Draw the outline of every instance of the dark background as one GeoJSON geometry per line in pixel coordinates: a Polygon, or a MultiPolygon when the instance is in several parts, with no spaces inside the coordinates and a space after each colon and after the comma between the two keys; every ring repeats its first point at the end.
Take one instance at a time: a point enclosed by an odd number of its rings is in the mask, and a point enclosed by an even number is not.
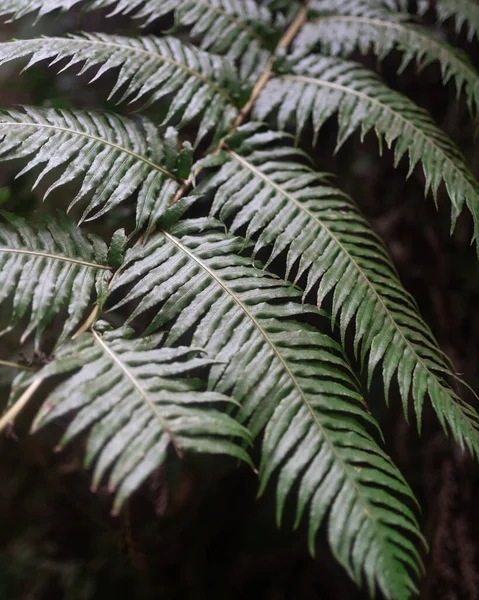
{"type": "MultiPolygon", "coordinates": [[[[110,499],[105,490],[94,496],[89,490],[89,474],[81,469],[81,442],[57,456],[52,450],[61,425],[37,436],[28,436],[28,410],[12,431],[0,439],[0,598],[7,600],[203,600],[257,598],[264,600],[354,600],[367,597],[351,584],[328,550],[325,530],[319,535],[316,558],[308,556],[305,526],[293,533],[291,508],[280,531],[274,524],[274,484],[264,498],[256,499],[257,480],[250,470],[212,461],[171,463],[142,488],[119,518],[109,517],[110,499]]],[[[438,212],[431,197],[424,200],[424,177],[419,166],[406,183],[406,159],[395,170],[392,151],[385,149],[381,158],[373,133],[362,144],[355,134],[333,158],[336,130],[334,119],[326,125],[314,154],[318,168],[336,173],[336,183],[352,195],[388,247],[406,288],[413,294],[443,348],[467,382],[478,391],[479,287],[479,263],[470,242],[472,227],[468,214],[461,217],[453,236],[449,236],[449,200],[441,189],[438,212]]],[[[381,379],[376,379],[367,399],[382,423],[389,452],[414,489],[422,507],[421,524],[432,551],[425,558],[427,574],[421,583],[421,597],[428,600],[479,600],[479,468],[444,436],[431,413],[425,410],[423,434],[419,440],[413,417],[407,425],[396,393],[389,411],[383,406],[381,379]]],[[[412,64],[398,77],[399,57],[392,54],[379,66],[373,56],[353,57],[380,71],[387,82],[429,110],[437,121],[463,149],[475,174],[479,177],[479,151],[474,139],[475,130],[463,100],[457,100],[453,85],[442,87],[439,67],[435,64],[419,72],[412,64]]],[[[18,63],[0,68],[0,108],[24,103],[44,106],[102,108],[128,112],[106,101],[105,84],[85,85],[87,78],[37,67],[20,76],[18,63]]],[[[74,11],[67,16],[43,18],[37,27],[28,19],[0,26],[0,40],[31,37],[39,33],[50,35],[79,30],[133,33],[130,19],[107,19],[100,13],[83,16],[74,11]]],[[[28,216],[39,206],[39,193],[30,192],[33,174],[14,180],[18,165],[5,163],[0,169],[0,207],[28,216]]],[[[479,64],[479,46],[446,27],[447,39],[468,51],[479,64]]],[[[14,335],[0,339],[0,358],[10,357],[19,344],[14,335]]],[[[0,370],[0,396],[5,401],[11,372],[0,370]]],[[[66,190],[49,199],[43,210],[65,205],[66,190]]],[[[304,132],[303,146],[310,149],[310,132],[304,132]]],[[[165,23],[158,23],[148,30],[157,33],[165,23]]],[[[150,116],[158,118],[160,108],[152,108],[150,116]]],[[[105,223],[93,227],[112,228],[116,223],[105,223]]],[[[32,348],[26,343],[24,354],[31,357],[32,348]]]]}

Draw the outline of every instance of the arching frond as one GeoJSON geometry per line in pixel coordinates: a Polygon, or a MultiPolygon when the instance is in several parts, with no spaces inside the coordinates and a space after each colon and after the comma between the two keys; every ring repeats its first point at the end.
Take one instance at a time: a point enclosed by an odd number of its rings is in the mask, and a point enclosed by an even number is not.
{"type": "MultiPolygon", "coordinates": [[[[437,0],[434,4],[434,8],[439,22],[442,23],[453,17],[455,24],[456,32],[459,33],[465,28],[467,32],[468,39],[471,41],[475,38],[479,39],[479,3],[475,0],[437,0]]],[[[425,0],[419,0],[418,5],[419,13],[423,14],[431,7],[431,3],[425,0]]]]}
{"type": "Polygon", "coordinates": [[[327,516],[331,547],[337,558],[359,583],[364,575],[371,591],[378,584],[388,598],[406,598],[414,585],[408,571],[417,572],[420,561],[411,537],[418,538],[416,521],[409,508],[393,509],[394,504],[413,498],[401,475],[377,445],[364,425],[376,425],[365,409],[340,347],[327,336],[293,318],[297,315],[316,312],[314,308],[291,302],[299,292],[239,254],[245,247],[245,241],[211,228],[213,223],[203,219],[196,221],[185,221],[152,236],[148,243],[128,251],[123,269],[112,288],[113,292],[133,286],[120,303],[138,301],[131,318],[158,307],[149,330],[168,325],[168,343],[173,343],[190,331],[193,346],[201,347],[222,363],[211,369],[209,388],[230,393],[242,405],[239,418],[247,421],[256,435],[268,420],[264,440],[261,475],[263,489],[274,470],[279,470],[278,497],[278,517],[279,521],[285,501],[295,484],[299,484],[297,515],[298,522],[309,505],[310,514],[309,529],[311,550],[320,524],[327,516]]]}
{"type": "Polygon", "coordinates": [[[274,111],[278,111],[277,121],[279,128],[284,129],[292,117],[296,122],[298,136],[308,120],[312,120],[316,138],[319,130],[328,118],[337,112],[339,126],[338,147],[359,127],[363,136],[373,129],[381,140],[383,135],[389,147],[394,146],[396,165],[407,153],[411,170],[421,161],[426,179],[426,192],[431,189],[435,198],[440,184],[444,181],[452,204],[452,229],[464,205],[468,206],[474,220],[475,238],[479,232],[479,184],[472,174],[460,150],[454,143],[433,121],[427,112],[415,104],[405,96],[389,88],[373,73],[352,62],[318,55],[310,55],[293,66],[289,73],[280,75],[269,82],[264,89],[255,106],[255,117],[261,121],[274,111]]]}
{"type": "Polygon", "coordinates": [[[382,60],[393,50],[398,50],[402,55],[401,71],[414,59],[420,68],[436,62],[440,65],[443,82],[454,81],[458,92],[464,91],[470,111],[476,117],[479,112],[479,74],[468,58],[464,53],[429,33],[427,29],[410,23],[408,15],[386,10],[373,2],[358,2],[354,0],[322,0],[314,5],[319,15],[306,24],[295,41],[294,52],[297,56],[304,56],[319,45],[324,54],[348,56],[358,48],[364,54],[371,50],[382,60]]]}
{"type": "Polygon", "coordinates": [[[270,55],[266,48],[271,37],[275,39],[278,35],[271,12],[265,7],[253,0],[165,0],[159,4],[156,0],[133,1],[129,0],[95,0],[92,4],[93,9],[112,5],[113,9],[112,14],[123,14],[132,15],[146,25],[155,20],[174,12],[176,27],[190,27],[190,34],[194,39],[198,39],[203,49],[225,55],[233,59],[241,59],[241,79],[248,79],[253,73],[259,73],[270,55]]]}
{"type": "Polygon", "coordinates": [[[181,182],[180,166],[191,161],[191,146],[186,144],[182,153],[178,153],[176,132],[171,129],[167,132],[164,145],[155,126],[146,119],[134,121],[109,114],[47,109],[26,108],[22,110],[5,110],[0,112],[0,159],[24,158],[34,155],[20,174],[40,165],[44,166],[35,184],[54,169],[59,168],[63,172],[50,187],[46,194],[58,187],[82,177],[81,188],[70,204],[70,208],[85,197],[91,199],[81,218],[90,220],[101,216],[136,193],[136,222],[138,229],[147,223],[152,225],[170,204],[181,182]]]}
{"type": "Polygon", "coordinates": [[[68,379],[58,385],[48,396],[34,423],[35,430],[72,411],[76,413],[58,445],[62,447],[78,434],[91,428],[87,442],[85,463],[88,468],[96,461],[93,477],[93,489],[97,488],[107,474],[109,490],[117,492],[113,512],[118,513],[126,498],[159,466],[166,460],[169,444],[181,456],[186,452],[225,454],[250,462],[247,453],[237,444],[251,441],[248,432],[232,418],[218,410],[215,406],[230,402],[229,398],[215,392],[202,391],[201,381],[188,377],[199,369],[212,364],[208,358],[198,356],[198,352],[191,348],[157,349],[161,336],[133,340],[133,331],[126,328],[102,331],[97,329],[83,334],[76,339],[58,347],[53,360],[33,377],[43,379],[59,374],[71,374],[68,379]]]}
{"type": "Polygon", "coordinates": [[[81,74],[91,68],[99,67],[92,81],[114,68],[120,68],[110,98],[123,89],[119,102],[127,100],[131,102],[143,100],[148,104],[168,97],[168,110],[164,122],[176,121],[182,127],[196,118],[200,119],[198,139],[215,129],[218,134],[226,132],[237,114],[238,108],[235,100],[239,87],[234,67],[226,59],[203,52],[170,36],[162,38],[147,36],[136,38],[97,33],[71,36],[63,38],[42,38],[9,42],[0,44],[0,64],[18,58],[32,55],[27,68],[43,60],[50,60],[50,64],[55,64],[64,59],[70,59],[65,68],[82,64],[81,74]]]}
{"type": "Polygon", "coordinates": [[[333,316],[338,315],[343,337],[349,324],[355,322],[355,349],[361,351],[362,362],[369,353],[368,370],[370,378],[377,364],[381,363],[386,397],[392,378],[396,375],[405,410],[411,393],[419,426],[424,399],[427,394],[445,431],[450,430],[460,445],[479,456],[479,415],[461,400],[446,382],[446,378],[454,376],[444,359],[429,329],[420,317],[415,303],[401,285],[384,247],[346,195],[329,185],[326,179],[301,162],[302,151],[286,146],[279,133],[255,131],[259,128],[253,124],[243,128],[229,140],[230,149],[214,157],[215,166],[222,164],[218,172],[201,185],[204,192],[215,191],[211,213],[226,221],[233,232],[246,230],[246,237],[256,239],[255,252],[269,250],[269,263],[286,251],[286,277],[290,278],[296,270],[296,280],[307,275],[306,293],[316,289],[318,306],[332,293],[333,316]]]}
{"type": "Polygon", "coordinates": [[[41,214],[39,222],[30,224],[22,218],[1,212],[3,218],[0,222],[0,305],[4,314],[10,305],[7,331],[16,328],[26,315],[30,313],[30,320],[23,337],[36,330],[38,343],[41,335],[61,311],[68,311],[63,333],[63,340],[78,325],[95,292],[99,296],[104,295],[111,274],[107,259],[107,247],[99,237],[92,235],[84,235],[72,221],[61,214],[57,218],[41,214]]]}
{"type": "Polygon", "coordinates": [[[58,10],[65,12],[69,10],[80,2],[82,0],[0,0],[0,15],[8,15],[13,19],[18,19],[28,14],[35,13],[40,17],[54,11],[58,10]]]}

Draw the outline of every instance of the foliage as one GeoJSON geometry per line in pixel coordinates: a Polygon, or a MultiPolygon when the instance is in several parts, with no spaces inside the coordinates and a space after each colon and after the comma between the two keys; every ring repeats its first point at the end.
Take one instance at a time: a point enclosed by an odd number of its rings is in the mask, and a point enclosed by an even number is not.
{"type": "MultiPolygon", "coordinates": [[[[1,158],[26,164],[19,174],[38,172],[32,187],[47,187],[44,198],[61,190],[65,210],[86,203],[77,224],[68,217],[40,212],[28,219],[4,212],[0,224],[0,298],[6,331],[23,331],[22,343],[35,331],[35,347],[49,353],[45,366],[19,370],[1,426],[7,425],[36,392],[43,401],[32,430],[71,415],[60,448],[82,433],[86,435],[85,467],[94,465],[93,488],[105,481],[115,494],[114,511],[174,452],[180,460],[189,455],[225,455],[252,465],[251,440],[261,444],[260,493],[276,478],[277,522],[293,496],[297,525],[308,512],[309,547],[313,554],[319,527],[326,522],[332,553],[358,585],[365,584],[372,597],[378,587],[386,598],[401,600],[415,596],[422,567],[423,539],[418,525],[413,492],[383,448],[381,429],[366,400],[374,371],[380,366],[386,405],[392,385],[398,387],[405,414],[413,411],[420,431],[424,403],[429,402],[445,432],[477,458],[479,454],[479,415],[457,392],[455,371],[419,313],[416,302],[403,287],[385,247],[352,200],[314,167],[308,153],[331,116],[338,121],[338,148],[359,128],[362,139],[371,129],[394,150],[396,166],[407,154],[411,172],[421,162],[426,188],[437,198],[443,182],[452,205],[451,229],[465,206],[470,210],[476,244],[479,231],[479,187],[460,149],[421,107],[386,84],[372,70],[344,58],[356,49],[383,58],[395,50],[403,56],[399,71],[415,60],[420,68],[438,62],[444,84],[453,80],[475,118],[479,104],[479,75],[466,55],[411,19],[400,3],[371,0],[342,0],[295,3],[213,0],[150,1],[94,0],[80,6],[130,17],[141,27],[170,17],[174,27],[164,37],[140,32],[134,37],[91,32],[0,43],[0,63],[29,58],[26,69],[44,62],[61,72],[73,68],[96,86],[101,76],[119,106],[118,113],[36,106],[2,110],[0,116],[1,158]]],[[[0,14],[19,17],[76,10],[76,1],[0,0],[0,14]]],[[[437,2],[438,24],[454,16],[458,31],[466,24],[471,39],[477,34],[477,6],[467,0],[461,3],[437,2]]]]}

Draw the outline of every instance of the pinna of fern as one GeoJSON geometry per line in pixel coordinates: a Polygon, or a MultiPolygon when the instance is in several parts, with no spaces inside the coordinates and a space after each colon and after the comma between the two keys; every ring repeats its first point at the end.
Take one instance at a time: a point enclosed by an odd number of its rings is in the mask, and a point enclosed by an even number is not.
{"type": "Polygon", "coordinates": [[[380,2],[349,0],[317,0],[311,4],[312,12],[311,17],[295,40],[293,54],[297,57],[306,55],[318,48],[326,55],[349,57],[357,48],[363,55],[372,51],[381,61],[394,50],[399,51],[402,57],[399,72],[403,71],[413,60],[420,70],[432,63],[437,63],[440,67],[444,84],[451,80],[456,85],[457,93],[464,92],[471,114],[477,118],[479,106],[479,74],[466,54],[431,33],[428,29],[413,22],[407,13],[389,10],[380,2]]]}
{"type": "MultiPolygon", "coordinates": [[[[171,12],[176,27],[166,36],[130,37],[92,33],[0,43],[0,62],[31,57],[28,66],[43,62],[92,74],[91,84],[111,70],[112,94],[144,109],[153,102],[161,103],[166,115],[163,123],[90,111],[32,108],[2,111],[0,122],[2,158],[28,160],[24,171],[35,169],[53,182],[47,191],[78,181],[79,191],[70,204],[86,201],[80,229],[62,215],[29,222],[7,215],[0,225],[2,307],[12,306],[10,327],[20,328],[27,316],[24,338],[36,330],[37,346],[55,318],[66,324],[47,366],[18,378],[12,391],[13,410],[21,407],[38,388],[47,396],[35,423],[35,429],[69,413],[73,416],[60,445],[83,433],[87,436],[86,466],[94,466],[94,487],[104,480],[116,495],[114,511],[171,452],[224,454],[249,462],[247,450],[253,436],[261,444],[260,487],[276,479],[278,523],[288,501],[294,502],[296,526],[307,513],[309,544],[313,552],[318,528],[325,522],[332,552],[356,582],[393,600],[411,599],[421,572],[420,536],[411,489],[382,448],[380,428],[370,413],[344,348],[347,332],[351,330],[354,354],[370,380],[377,366],[381,367],[386,401],[391,383],[396,380],[406,414],[411,399],[420,429],[423,402],[430,401],[444,429],[464,448],[479,455],[479,416],[450,386],[455,375],[411,297],[402,286],[387,251],[351,199],[313,169],[309,157],[280,130],[293,128],[298,145],[309,121],[318,134],[325,120],[337,112],[341,144],[359,127],[364,134],[372,128],[395,148],[397,162],[408,153],[412,169],[420,160],[433,193],[445,181],[453,207],[453,222],[466,203],[478,227],[479,188],[460,151],[423,110],[370,72],[338,56],[372,48],[381,58],[395,48],[404,54],[404,65],[416,58],[422,65],[439,60],[445,79],[464,89],[472,112],[478,107],[477,75],[465,57],[391,9],[394,2],[340,0],[308,3],[286,25],[278,4],[219,0],[170,2],[99,0],[84,4],[87,9],[104,8],[148,23],[171,12]],[[86,233],[87,221],[114,213],[120,202],[137,211],[114,236],[110,246],[86,233]],[[352,23],[352,35],[333,44],[320,21],[352,23]],[[324,325],[318,306],[331,305],[330,322],[338,321],[340,344],[324,325]],[[188,127],[196,146],[186,143],[170,125],[188,127]],[[182,26],[202,50],[171,35],[182,26]],[[190,206],[203,217],[186,220],[181,212],[190,206]],[[250,114],[271,124],[245,123],[250,114]],[[319,43],[321,56],[305,50],[319,43]],[[26,267],[34,274],[30,281],[21,275],[26,267]],[[122,325],[113,329],[98,317],[122,325]],[[83,321],[93,300],[97,308],[83,321]]],[[[0,13],[19,15],[71,9],[72,0],[0,0],[0,13]]]]}

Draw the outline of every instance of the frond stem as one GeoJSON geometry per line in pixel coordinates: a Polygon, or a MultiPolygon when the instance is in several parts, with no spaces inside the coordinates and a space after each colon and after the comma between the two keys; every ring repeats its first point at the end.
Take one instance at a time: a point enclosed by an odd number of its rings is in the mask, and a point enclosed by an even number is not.
{"type": "MultiPolygon", "coordinates": [[[[269,59],[265,68],[254,87],[250,97],[248,101],[238,114],[230,129],[225,136],[223,136],[211,154],[215,154],[224,148],[227,138],[241,126],[251,111],[257,99],[271,77],[273,72],[273,66],[276,59],[276,52],[289,46],[307,20],[308,7],[312,0],[307,0],[299,12],[278,43],[276,49],[269,59]]],[[[198,169],[195,173],[192,173],[188,179],[184,181],[178,190],[170,206],[175,205],[189,190],[196,176],[200,173],[202,169],[198,169]]]]}
{"type": "Polygon", "coordinates": [[[35,379],[15,403],[10,408],[4,415],[0,420],[0,432],[4,430],[11,422],[13,422],[18,415],[26,405],[36,391],[40,386],[43,381],[43,377],[38,377],[40,378],[35,379]]]}
{"type": "Polygon", "coordinates": [[[0,359],[0,366],[12,368],[20,370],[29,371],[35,371],[35,368],[30,366],[17,363],[0,359]]]}

